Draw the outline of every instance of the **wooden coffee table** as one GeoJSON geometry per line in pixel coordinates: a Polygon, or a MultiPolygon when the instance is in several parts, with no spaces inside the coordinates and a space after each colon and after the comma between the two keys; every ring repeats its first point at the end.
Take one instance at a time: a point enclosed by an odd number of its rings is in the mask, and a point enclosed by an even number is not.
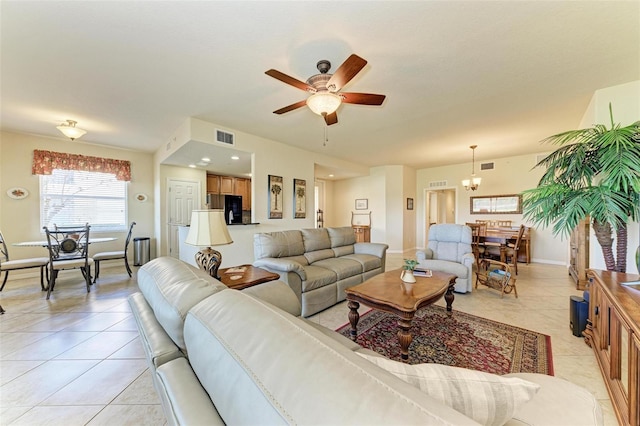
{"type": "Polygon", "coordinates": [[[350,311],[348,315],[351,327],[350,334],[351,339],[356,341],[359,316],[358,310],[361,302],[374,309],[395,314],[398,318],[398,337],[401,348],[401,356],[404,361],[408,360],[408,350],[413,338],[410,332],[412,320],[417,310],[433,303],[444,295],[447,311],[451,312],[454,298],[453,291],[457,275],[433,271],[432,277],[416,277],[416,284],[405,284],[400,280],[401,268],[380,274],[373,277],[363,283],[346,289],[346,297],[350,311]]]}
{"type": "Polygon", "coordinates": [[[242,265],[233,267],[221,269],[219,271],[220,281],[228,287],[232,289],[240,290],[246,288],[262,283],[279,279],[280,275],[268,271],[264,269],[250,265],[242,265]]]}

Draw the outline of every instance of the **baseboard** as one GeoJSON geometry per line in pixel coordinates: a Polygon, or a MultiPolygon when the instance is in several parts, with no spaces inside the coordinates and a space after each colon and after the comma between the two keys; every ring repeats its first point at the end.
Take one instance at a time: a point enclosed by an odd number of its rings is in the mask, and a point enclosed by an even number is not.
{"type": "Polygon", "coordinates": [[[534,263],[549,264],[554,265],[567,266],[567,265],[566,261],[561,261],[546,259],[532,258],[531,260],[533,264],[534,263]]]}

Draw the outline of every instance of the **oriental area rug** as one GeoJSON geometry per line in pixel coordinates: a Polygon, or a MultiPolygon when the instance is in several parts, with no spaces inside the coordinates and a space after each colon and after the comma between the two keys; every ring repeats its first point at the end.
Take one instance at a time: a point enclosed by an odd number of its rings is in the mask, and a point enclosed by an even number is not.
{"type": "MultiPolygon", "coordinates": [[[[553,375],[553,367],[550,336],[525,329],[497,322],[454,310],[452,314],[447,314],[445,308],[432,305],[419,310],[413,318],[411,332],[413,340],[409,348],[409,364],[428,363],[435,363],[471,369],[500,375],[519,372],[538,373],[553,375]]],[[[397,337],[397,317],[392,314],[378,311],[369,311],[359,317],[357,343],[390,359],[401,361],[400,347],[397,337]]],[[[349,338],[350,325],[348,322],[336,331],[349,338]]]]}

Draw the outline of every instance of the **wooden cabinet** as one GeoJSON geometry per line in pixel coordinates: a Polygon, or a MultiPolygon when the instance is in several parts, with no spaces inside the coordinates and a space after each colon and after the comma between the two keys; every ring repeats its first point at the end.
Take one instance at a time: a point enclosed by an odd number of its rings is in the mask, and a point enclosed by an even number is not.
{"type": "Polygon", "coordinates": [[[220,176],[220,194],[227,195],[236,195],[235,188],[235,178],[228,176],[220,176]]]}
{"type": "Polygon", "coordinates": [[[208,174],[207,177],[207,194],[230,195],[238,195],[242,196],[243,204],[242,209],[246,211],[252,210],[251,193],[251,179],[233,177],[208,174]]]}
{"type": "Polygon", "coordinates": [[[619,423],[623,425],[640,425],[640,390],[638,384],[640,380],[640,291],[639,286],[627,287],[619,283],[639,280],[640,276],[606,271],[588,270],[590,309],[587,328],[584,333],[586,343],[593,349],[619,423]]]}
{"type": "Polygon", "coordinates": [[[235,178],[235,191],[234,195],[238,195],[242,196],[242,210],[251,210],[251,180],[242,178],[235,178]]]}
{"type": "Polygon", "coordinates": [[[589,219],[587,218],[581,222],[572,232],[570,238],[570,258],[569,273],[576,284],[577,289],[584,290],[588,281],[587,278],[587,269],[589,265],[589,219]]]}
{"type": "Polygon", "coordinates": [[[207,193],[210,194],[220,194],[220,176],[214,175],[207,175],[207,193]]]}
{"type": "Polygon", "coordinates": [[[370,226],[352,225],[356,238],[356,242],[370,242],[370,226]]]}

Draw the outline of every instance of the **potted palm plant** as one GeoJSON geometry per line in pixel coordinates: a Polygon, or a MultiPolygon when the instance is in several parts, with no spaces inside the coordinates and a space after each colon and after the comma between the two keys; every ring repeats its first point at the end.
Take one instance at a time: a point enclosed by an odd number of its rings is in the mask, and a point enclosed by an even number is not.
{"type": "Polygon", "coordinates": [[[569,235],[582,219],[590,218],[598,242],[601,247],[607,270],[626,273],[627,243],[627,224],[629,220],[636,221],[640,216],[640,120],[624,128],[614,122],[610,104],[611,129],[599,124],[587,129],[568,131],[546,138],[543,142],[559,145],[558,149],[539,162],[536,167],[546,167],[537,187],[523,192],[523,205],[524,217],[536,225],[553,226],[553,234],[569,235]],[[615,231],[616,253],[612,250],[615,231]]]}

